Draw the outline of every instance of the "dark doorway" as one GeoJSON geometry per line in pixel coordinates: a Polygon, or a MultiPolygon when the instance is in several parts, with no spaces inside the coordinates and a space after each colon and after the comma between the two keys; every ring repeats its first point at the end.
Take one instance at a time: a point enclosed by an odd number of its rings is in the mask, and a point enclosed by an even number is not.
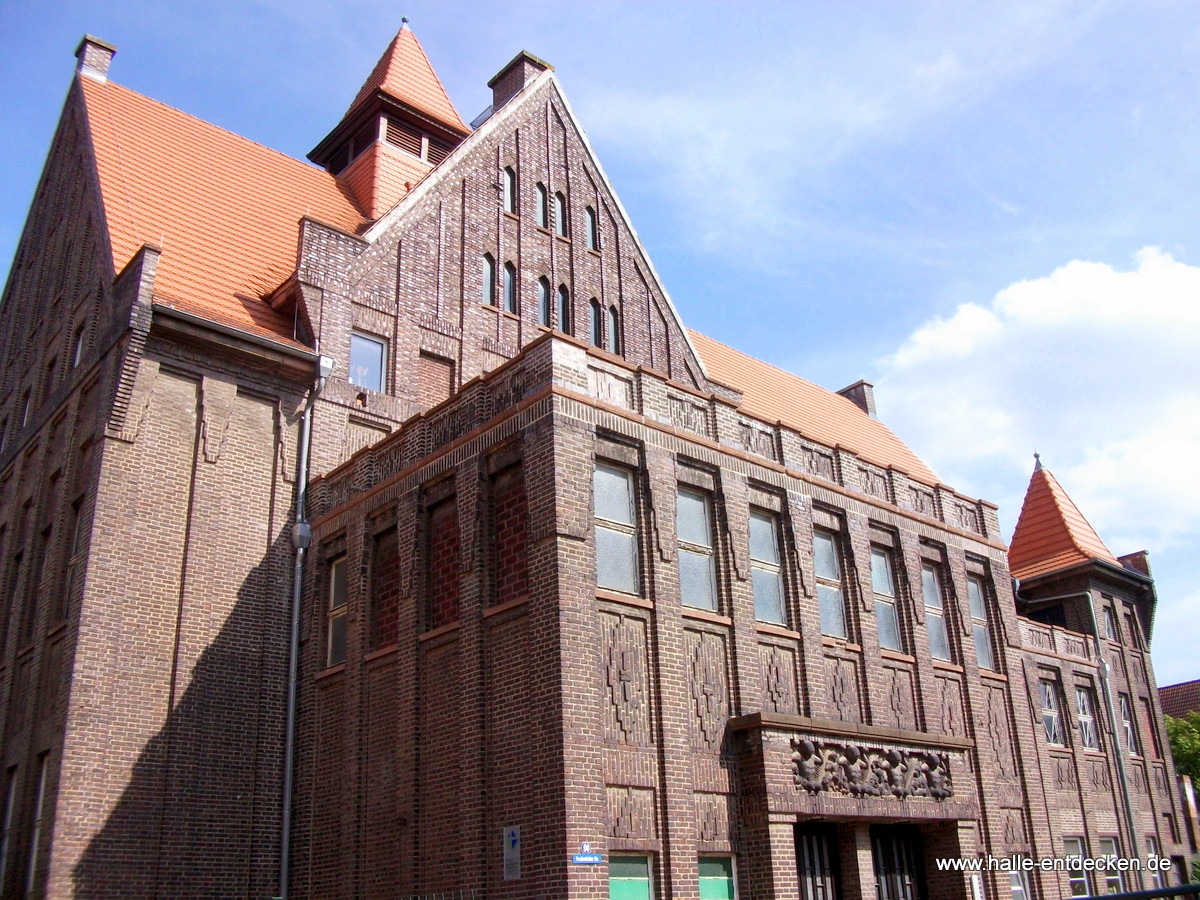
{"type": "Polygon", "coordinates": [[[837,869],[838,859],[836,830],[833,825],[817,823],[800,823],[795,826],[795,849],[799,881],[799,900],[840,900],[841,896],[837,869]]]}
{"type": "Polygon", "coordinates": [[[872,826],[871,831],[872,848],[878,900],[922,900],[925,896],[921,863],[922,858],[919,834],[912,826],[872,826]]]}

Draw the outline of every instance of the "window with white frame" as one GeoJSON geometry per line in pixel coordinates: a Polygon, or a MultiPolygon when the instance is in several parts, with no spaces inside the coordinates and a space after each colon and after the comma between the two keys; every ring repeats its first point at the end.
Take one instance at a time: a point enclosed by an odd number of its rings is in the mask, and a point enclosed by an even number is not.
{"type": "Polygon", "coordinates": [[[1140,749],[1137,737],[1136,729],[1133,719],[1133,710],[1131,700],[1128,694],[1119,693],[1118,697],[1119,703],[1119,710],[1126,749],[1129,754],[1135,756],[1140,755],[1140,749]]]}
{"type": "Polygon", "coordinates": [[[685,606],[715,611],[717,606],[716,574],[710,497],[701,491],[680,487],[677,494],[677,536],[679,543],[679,570],[681,601],[685,606]]]}
{"type": "Polygon", "coordinates": [[[922,565],[922,593],[925,610],[926,626],[929,639],[931,656],[936,659],[951,660],[951,651],[945,617],[943,583],[940,565],[925,560],[922,565]]]}
{"type": "Polygon", "coordinates": [[[1098,877],[1104,879],[1105,893],[1110,894],[1120,893],[1124,891],[1123,877],[1121,872],[1115,865],[1118,855],[1118,845],[1115,837],[1102,837],[1099,841],[1099,854],[1102,860],[1112,861],[1113,865],[1097,866],[1098,877]]]}
{"type": "Polygon", "coordinates": [[[1010,894],[1011,900],[1032,900],[1032,895],[1030,889],[1027,873],[1022,872],[1012,872],[1010,875],[1010,894]]]}
{"type": "Polygon", "coordinates": [[[634,479],[633,472],[625,468],[597,461],[594,471],[594,505],[597,587],[633,594],[639,593],[639,578],[634,479]]]}
{"type": "Polygon", "coordinates": [[[1054,745],[1063,745],[1064,741],[1058,696],[1057,684],[1053,679],[1041,678],[1039,684],[1042,716],[1045,736],[1048,743],[1054,745]]]}
{"type": "MultiPolygon", "coordinates": [[[[1071,897],[1089,896],[1091,892],[1088,872],[1081,866],[1068,868],[1070,893],[1071,897]]],[[[1064,859],[1082,859],[1084,855],[1084,846],[1082,838],[1076,837],[1065,837],[1063,841],[1064,849],[1064,859]]]]}
{"type": "Polygon", "coordinates": [[[879,641],[882,649],[902,650],[902,641],[897,610],[897,601],[893,557],[892,551],[888,548],[877,546],[871,546],[871,574],[879,641]]]}
{"type": "Polygon", "coordinates": [[[378,337],[356,331],[351,334],[349,381],[358,386],[377,392],[384,391],[387,349],[386,341],[378,337]]]}
{"type": "Polygon", "coordinates": [[[1160,848],[1156,835],[1146,835],[1146,859],[1149,864],[1148,868],[1150,873],[1150,889],[1161,889],[1166,886],[1162,871],[1157,864],[1157,860],[1160,856],[1160,848]]]}
{"type": "Polygon", "coordinates": [[[327,578],[327,615],[326,666],[332,666],[344,662],[346,658],[348,609],[348,564],[346,555],[342,555],[330,561],[327,578]]]}
{"type": "Polygon", "coordinates": [[[987,591],[983,577],[972,574],[967,578],[968,600],[972,622],[972,629],[978,666],[994,671],[995,663],[988,620],[986,603],[987,591]]]}
{"type": "Polygon", "coordinates": [[[1103,605],[1102,612],[1106,639],[1113,641],[1119,640],[1115,611],[1114,612],[1112,597],[1102,596],[1103,605]]]}
{"type": "Polygon", "coordinates": [[[1095,722],[1095,705],[1093,692],[1089,687],[1077,686],[1075,690],[1077,719],[1080,736],[1080,747],[1096,750],[1100,749],[1098,735],[1095,722]]]}
{"type": "Polygon", "coordinates": [[[814,569],[820,612],[821,633],[842,638],[848,637],[839,536],[833,532],[818,529],[814,531],[814,569]]]}
{"type": "Polygon", "coordinates": [[[756,620],[783,625],[787,624],[779,537],[778,518],[774,513],[756,508],[750,510],[749,535],[749,551],[756,620]]]}

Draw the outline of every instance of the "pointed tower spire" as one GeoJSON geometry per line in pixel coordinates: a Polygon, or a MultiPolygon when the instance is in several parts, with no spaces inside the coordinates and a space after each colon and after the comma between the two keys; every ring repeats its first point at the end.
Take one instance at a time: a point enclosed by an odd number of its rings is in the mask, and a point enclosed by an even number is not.
{"type": "Polygon", "coordinates": [[[404,18],[400,29],[356,95],[347,112],[347,117],[362,103],[378,91],[413,108],[462,133],[467,133],[468,129],[450,100],[440,80],[433,69],[422,47],[404,18]]]}
{"type": "Polygon", "coordinates": [[[1035,454],[1035,466],[1008,552],[1011,575],[1024,579],[1068,568],[1096,558],[1118,566],[1118,562],[1049,470],[1043,467],[1039,455],[1035,454]]]}

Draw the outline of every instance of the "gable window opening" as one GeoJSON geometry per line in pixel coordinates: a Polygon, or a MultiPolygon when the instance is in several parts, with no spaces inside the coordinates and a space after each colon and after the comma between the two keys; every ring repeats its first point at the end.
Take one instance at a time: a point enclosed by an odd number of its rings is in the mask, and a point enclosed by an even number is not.
{"type": "Polygon", "coordinates": [[[925,609],[926,626],[930,645],[930,653],[933,658],[948,661],[952,658],[945,616],[942,581],[939,565],[925,561],[922,566],[922,592],[925,609]]]}
{"type": "Polygon", "coordinates": [[[326,666],[330,667],[344,662],[346,658],[348,610],[348,563],[346,555],[342,555],[329,562],[327,593],[327,627],[326,666]]]}
{"type": "Polygon", "coordinates": [[[503,208],[505,212],[512,214],[517,214],[517,179],[515,171],[512,167],[505,167],[502,174],[503,208]]]}
{"type": "Polygon", "coordinates": [[[572,329],[571,324],[571,306],[570,293],[565,285],[560,285],[558,292],[558,330],[569,335],[572,329]]]}
{"type": "Polygon", "coordinates": [[[560,192],[556,192],[554,196],[554,229],[557,236],[566,238],[568,236],[567,225],[567,208],[565,196],[560,192]]]}
{"type": "Polygon", "coordinates": [[[503,294],[504,302],[504,311],[515,314],[517,313],[518,306],[517,295],[517,275],[515,267],[511,262],[506,262],[504,266],[503,294]]]}
{"type": "Polygon", "coordinates": [[[902,650],[902,641],[897,610],[897,601],[892,553],[890,549],[877,546],[871,546],[871,574],[879,641],[881,648],[897,651],[902,650]]]}
{"type": "Polygon", "coordinates": [[[604,328],[604,322],[603,309],[598,299],[592,298],[589,304],[589,326],[590,338],[592,345],[599,348],[603,348],[604,328]]]}
{"type": "Polygon", "coordinates": [[[713,611],[717,611],[716,573],[710,496],[702,492],[681,487],[677,491],[676,523],[679,546],[679,572],[681,603],[686,606],[713,611]]]}
{"type": "Polygon", "coordinates": [[[496,305],[496,259],[489,253],[484,253],[482,260],[482,295],[481,300],[484,305],[496,305]]]}
{"type": "Polygon", "coordinates": [[[594,468],[593,487],[593,508],[595,523],[596,578],[598,587],[635,595],[640,592],[640,581],[637,536],[634,481],[633,471],[597,460],[594,468]]]}
{"type": "Polygon", "coordinates": [[[538,182],[535,189],[536,197],[535,222],[538,227],[547,228],[549,224],[548,193],[544,183],[538,182]]]}
{"type": "Polygon", "coordinates": [[[609,307],[608,314],[608,341],[607,348],[611,353],[620,354],[622,351],[620,335],[620,315],[617,307],[614,305],[609,307]]]}
{"type": "Polygon", "coordinates": [[[986,588],[983,578],[975,575],[969,575],[967,584],[968,588],[968,603],[972,620],[972,630],[975,647],[977,663],[980,668],[995,670],[995,664],[985,602],[986,588]]]}
{"type": "Polygon", "coordinates": [[[551,327],[553,323],[552,318],[552,306],[551,287],[547,278],[543,276],[538,281],[538,317],[539,324],[547,327],[551,327]]]}
{"type": "Polygon", "coordinates": [[[1064,742],[1056,683],[1053,679],[1043,678],[1039,680],[1042,718],[1046,740],[1051,745],[1062,746],[1064,742]]]}
{"type": "Polygon", "coordinates": [[[384,339],[368,335],[354,330],[351,337],[349,382],[358,386],[377,392],[383,392],[385,383],[386,359],[386,343],[384,339]]]}
{"type": "Polygon", "coordinates": [[[600,246],[598,224],[596,211],[593,207],[587,206],[585,213],[585,237],[587,249],[595,251],[600,251],[600,246]]]}
{"type": "Polygon", "coordinates": [[[814,533],[814,568],[820,613],[821,634],[846,639],[848,632],[847,627],[841,557],[837,533],[817,529],[814,533]]]}
{"type": "Polygon", "coordinates": [[[1084,749],[1100,750],[1098,735],[1095,723],[1093,694],[1089,688],[1081,686],[1076,686],[1076,708],[1080,738],[1080,744],[1084,749]]]}
{"type": "Polygon", "coordinates": [[[787,624],[777,515],[764,510],[750,509],[749,548],[752,588],[755,605],[756,620],[781,625],[787,624]]]}

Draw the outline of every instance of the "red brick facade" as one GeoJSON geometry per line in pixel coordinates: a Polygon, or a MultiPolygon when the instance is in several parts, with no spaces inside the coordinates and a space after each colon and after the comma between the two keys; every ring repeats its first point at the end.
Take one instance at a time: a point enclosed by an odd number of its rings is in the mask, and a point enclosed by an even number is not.
{"type": "MultiPolygon", "coordinates": [[[[5,802],[0,897],[272,897],[278,893],[296,493],[303,415],[311,402],[311,545],[303,572],[289,895],[390,898],[462,889],[492,898],[607,897],[613,856],[647,861],[652,897],[697,898],[703,860],[732,866],[740,897],[795,897],[823,853],[842,898],[875,896],[878,882],[931,898],[968,897],[968,878],[938,870],[934,857],[1061,856],[1071,837],[1096,856],[1110,837],[1124,856],[1190,853],[1146,647],[1154,600],[1147,573],[1101,562],[1028,581],[1015,598],[995,510],[888,460],[748,412],[737,389],[711,380],[546,65],[522,53],[495,79],[496,110],[462,142],[454,123],[424,123],[447,156],[358,234],[308,218],[299,223],[297,265],[251,299],[295,325],[275,338],[186,311],[156,288],[156,267],[174,250],[145,246],[115,271],[108,235],[118,211],[104,208],[82,81],[72,88],[0,309],[0,586],[0,706],[5,802]],[[594,488],[597,463],[627,480],[628,521],[599,522],[594,488]],[[708,544],[680,528],[680,489],[705,500],[708,544]],[[1115,616],[1114,638],[1095,641],[1085,592],[1115,616]],[[380,346],[378,377],[350,354],[354,334],[380,346]],[[599,571],[631,561],[629,591],[598,588],[599,571]],[[757,592],[775,583],[783,621],[760,619],[757,592]],[[752,547],[754,521],[770,523],[775,559],[752,547]],[[502,838],[519,827],[519,871],[506,867],[502,838]],[[1054,686],[1060,732],[1045,723],[1043,683],[1054,686]],[[712,604],[685,606],[698,576],[709,579],[712,604]],[[1094,698],[1090,739],[1074,691],[1094,698]],[[504,266],[513,272],[513,311],[504,308],[504,266]],[[1113,664],[1108,683],[1099,681],[1097,649],[1113,664]],[[1127,698],[1130,724],[1105,712],[1127,698]],[[585,843],[603,862],[573,864],[585,843]],[[318,383],[318,349],[335,367],[318,383]],[[593,307],[604,315],[596,341],[588,324],[593,307]],[[488,295],[485,254],[498,274],[488,295]],[[828,626],[835,603],[845,627],[828,626]]],[[[424,121],[397,98],[369,92],[321,146],[330,159],[374,121],[383,141],[399,116],[424,121]]],[[[111,52],[85,41],[82,80],[106,73],[111,52]]],[[[1066,874],[1033,875],[1035,897],[1070,896],[1066,874]]],[[[989,900],[1014,897],[1008,876],[992,872],[979,883],[989,900]]]]}

